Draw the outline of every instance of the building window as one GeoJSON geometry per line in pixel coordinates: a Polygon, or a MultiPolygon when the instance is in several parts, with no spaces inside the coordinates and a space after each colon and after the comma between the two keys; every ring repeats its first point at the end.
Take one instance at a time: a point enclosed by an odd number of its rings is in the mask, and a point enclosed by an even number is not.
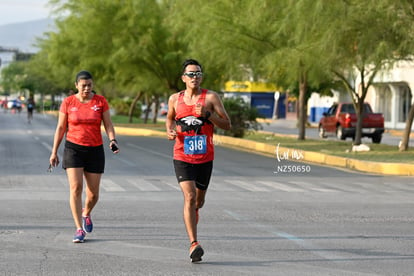
{"type": "Polygon", "coordinates": [[[377,87],[377,91],[376,104],[377,110],[374,110],[374,112],[378,112],[383,114],[384,116],[384,121],[387,122],[391,121],[392,100],[392,93],[390,89],[389,85],[380,85],[378,86],[377,87]]]}
{"type": "Polygon", "coordinates": [[[412,98],[411,93],[411,92],[408,86],[400,86],[400,94],[398,106],[398,122],[406,122],[407,118],[411,105],[412,98]]]}

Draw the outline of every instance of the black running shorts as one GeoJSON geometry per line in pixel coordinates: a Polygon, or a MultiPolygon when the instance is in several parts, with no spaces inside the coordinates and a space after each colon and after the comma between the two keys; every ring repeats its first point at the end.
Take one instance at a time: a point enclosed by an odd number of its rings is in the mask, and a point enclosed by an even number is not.
{"type": "Polygon", "coordinates": [[[210,180],[212,172],[213,165],[213,161],[208,162],[199,164],[193,164],[177,160],[173,160],[174,166],[175,171],[178,182],[187,181],[195,181],[197,188],[201,190],[207,190],[210,180]]]}
{"type": "Polygon", "coordinates": [[[105,161],[105,157],[104,152],[103,145],[98,146],[94,147],[84,146],[76,144],[66,141],[63,155],[63,159],[62,166],[64,169],[71,168],[84,168],[84,171],[92,173],[104,173],[105,161]]]}

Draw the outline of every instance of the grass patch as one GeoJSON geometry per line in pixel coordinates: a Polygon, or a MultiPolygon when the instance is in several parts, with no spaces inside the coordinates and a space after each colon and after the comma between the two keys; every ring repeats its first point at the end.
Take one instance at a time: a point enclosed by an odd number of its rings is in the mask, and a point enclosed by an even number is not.
{"type": "Polygon", "coordinates": [[[298,140],[297,138],[274,134],[268,134],[255,132],[251,132],[246,135],[244,139],[275,145],[280,144],[280,147],[284,147],[299,150],[317,152],[337,156],[360,160],[382,162],[405,163],[414,163],[414,149],[410,148],[405,152],[399,152],[398,147],[384,144],[368,144],[370,151],[366,152],[352,152],[352,141],[339,141],[310,139],[302,140],[298,140]]]}
{"type": "MultiPolygon", "coordinates": [[[[141,118],[132,117],[132,123],[129,123],[129,118],[128,116],[120,115],[114,115],[110,117],[112,118],[111,119],[114,124],[127,124],[131,126],[132,126],[135,124],[144,124],[145,126],[144,120],[141,118]]],[[[154,125],[152,122],[152,118],[149,118],[147,122],[148,125],[150,126],[154,125]]],[[[161,120],[157,120],[157,125],[165,124],[166,123],[159,121],[161,120]]]]}
{"type": "Polygon", "coordinates": [[[165,129],[165,122],[162,120],[157,120],[157,122],[155,125],[152,121],[152,119],[149,119],[146,124],[142,118],[133,118],[133,119],[132,123],[129,123],[129,119],[128,116],[120,115],[115,115],[110,117],[112,121],[115,126],[123,127],[140,128],[148,128],[154,130],[159,130],[164,131],[165,129]]]}

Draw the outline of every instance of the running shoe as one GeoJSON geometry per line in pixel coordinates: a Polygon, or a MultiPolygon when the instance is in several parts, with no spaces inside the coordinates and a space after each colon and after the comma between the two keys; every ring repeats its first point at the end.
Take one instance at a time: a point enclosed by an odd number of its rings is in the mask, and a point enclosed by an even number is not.
{"type": "Polygon", "coordinates": [[[204,252],[203,248],[201,246],[198,242],[193,242],[190,247],[190,252],[189,257],[190,255],[191,262],[199,262],[203,259],[201,257],[203,256],[204,252]]]}
{"type": "Polygon", "coordinates": [[[199,208],[196,208],[196,224],[198,224],[199,220],[199,208]]]}
{"type": "Polygon", "coordinates": [[[91,218],[91,216],[82,216],[82,226],[84,231],[88,233],[92,232],[93,228],[93,224],[91,218]]]}
{"type": "Polygon", "coordinates": [[[85,239],[86,234],[84,230],[80,229],[78,229],[75,234],[74,238],[73,239],[73,243],[83,243],[85,239]]]}

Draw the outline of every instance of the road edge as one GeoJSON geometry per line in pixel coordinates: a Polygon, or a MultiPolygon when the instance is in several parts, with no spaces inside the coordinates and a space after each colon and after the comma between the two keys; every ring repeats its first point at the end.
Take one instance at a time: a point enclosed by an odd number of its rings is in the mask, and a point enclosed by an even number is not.
{"type": "MultiPolygon", "coordinates": [[[[312,163],[344,168],[362,172],[385,175],[412,176],[414,175],[414,164],[394,163],[377,162],[356,160],[351,158],[339,157],[321,153],[306,151],[299,151],[295,156],[300,161],[304,161],[312,163]]],[[[278,153],[295,151],[295,149],[283,148],[277,148],[277,146],[259,142],[251,141],[244,139],[219,135],[215,135],[213,140],[215,145],[231,147],[232,148],[240,149],[277,158],[278,153]]],[[[156,130],[115,126],[116,133],[121,135],[136,136],[149,136],[166,137],[165,132],[156,130]]]]}

